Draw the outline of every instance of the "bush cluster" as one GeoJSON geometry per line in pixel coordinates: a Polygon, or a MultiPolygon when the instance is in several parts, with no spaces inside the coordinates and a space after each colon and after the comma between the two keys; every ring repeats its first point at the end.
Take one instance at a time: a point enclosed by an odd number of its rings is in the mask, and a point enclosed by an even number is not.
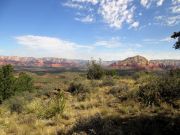
{"type": "Polygon", "coordinates": [[[173,69],[175,70],[170,70],[169,74],[170,76],[179,77],[180,79],[180,69],[173,69]]]}
{"type": "Polygon", "coordinates": [[[28,91],[32,90],[33,84],[32,78],[28,75],[24,73],[20,73],[18,78],[17,78],[13,75],[13,71],[14,71],[12,66],[10,65],[5,65],[7,66],[2,66],[2,68],[0,68],[0,102],[1,102],[7,99],[13,95],[18,92],[27,91],[28,91]]]}
{"type": "Polygon", "coordinates": [[[171,104],[173,104],[173,101],[180,98],[180,79],[176,77],[164,76],[160,76],[162,77],[155,77],[143,85],[141,85],[139,86],[139,90],[137,94],[138,94],[139,100],[146,104],[147,105],[160,105],[161,102],[165,102],[171,104]]]}

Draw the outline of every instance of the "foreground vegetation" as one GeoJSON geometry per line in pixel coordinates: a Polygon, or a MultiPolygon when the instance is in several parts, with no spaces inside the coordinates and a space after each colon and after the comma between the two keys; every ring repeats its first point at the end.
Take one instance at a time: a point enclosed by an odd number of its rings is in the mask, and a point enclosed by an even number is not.
{"type": "Polygon", "coordinates": [[[17,92],[5,99],[0,106],[0,134],[3,135],[11,134],[16,135],[72,135],[133,135],[141,135],[148,134],[161,135],[180,134],[180,83],[179,70],[174,71],[163,74],[157,74],[149,72],[137,72],[133,75],[129,76],[120,76],[113,71],[102,71],[101,67],[92,64],[88,73],[76,73],[68,72],[52,74],[46,73],[47,74],[38,75],[34,73],[14,73],[13,75],[18,83],[14,86],[20,87],[17,92]],[[34,86],[30,87],[25,79],[21,79],[22,74],[34,82],[34,86]]]}

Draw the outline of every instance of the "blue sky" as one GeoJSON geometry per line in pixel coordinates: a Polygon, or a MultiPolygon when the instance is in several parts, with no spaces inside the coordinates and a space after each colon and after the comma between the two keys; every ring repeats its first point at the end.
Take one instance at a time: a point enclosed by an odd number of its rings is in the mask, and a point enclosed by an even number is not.
{"type": "Polygon", "coordinates": [[[45,57],[57,57],[75,59],[89,59],[93,57],[96,59],[101,58],[104,60],[116,60],[123,59],[130,56],[139,55],[145,56],[149,59],[180,59],[180,52],[172,47],[175,42],[176,41],[169,38],[172,33],[180,30],[180,0],[0,0],[0,55],[11,56],[22,56],[45,57]]]}

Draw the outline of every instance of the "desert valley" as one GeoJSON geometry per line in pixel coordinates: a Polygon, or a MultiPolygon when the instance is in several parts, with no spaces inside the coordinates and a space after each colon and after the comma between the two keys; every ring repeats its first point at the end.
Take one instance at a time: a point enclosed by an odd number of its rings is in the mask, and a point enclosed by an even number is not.
{"type": "Polygon", "coordinates": [[[180,23],[180,0],[0,0],[0,135],[180,135],[180,23]]]}

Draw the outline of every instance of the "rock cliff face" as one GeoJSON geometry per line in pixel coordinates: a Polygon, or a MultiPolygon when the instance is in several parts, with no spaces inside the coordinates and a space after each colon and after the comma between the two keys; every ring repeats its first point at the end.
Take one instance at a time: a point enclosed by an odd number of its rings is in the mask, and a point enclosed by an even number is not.
{"type": "Polygon", "coordinates": [[[180,68],[180,60],[151,60],[150,62],[153,66],[155,64],[160,66],[160,68],[167,69],[176,68],[180,68]]]}
{"type": "MultiPolygon", "coordinates": [[[[86,67],[86,64],[89,62],[86,60],[72,60],[60,58],[56,58],[48,57],[42,58],[26,57],[8,56],[0,56],[0,65],[3,65],[10,64],[14,66],[21,67],[21,66],[26,67],[55,67],[74,68],[74,67],[77,68],[86,67]]],[[[119,61],[104,61],[102,62],[103,66],[112,68],[121,69],[148,69],[152,70],[161,69],[165,69],[180,68],[180,60],[148,60],[144,57],[138,55],[136,56],[127,58],[127,59],[119,61]]]]}
{"type": "Polygon", "coordinates": [[[71,60],[59,58],[41,58],[25,57],[9,56],[0,56],[0,65],[3,65],[10,64],[14,66],[18,66],[33,67],[77,67],[82,66],[85,62],[86,61],[80,60],[71,60]]]}

